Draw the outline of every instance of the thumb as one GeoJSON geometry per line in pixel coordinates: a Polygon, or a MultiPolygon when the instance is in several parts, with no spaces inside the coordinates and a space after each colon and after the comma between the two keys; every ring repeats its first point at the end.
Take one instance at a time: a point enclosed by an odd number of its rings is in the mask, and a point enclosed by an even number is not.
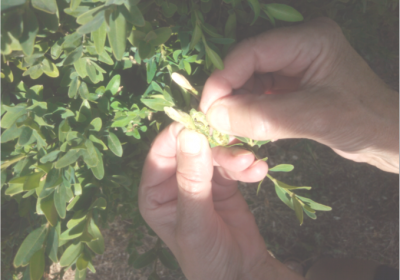
{"type": "Polygon", "coordinates": [[[177,169],[178,195],[177,218],[178,228],[181,234],[186,235],[192,234],[198,232],[198,229],[206,228],[210,222],[214,208],[212,199],[211,182],[213,174],[213,165],[211,149],[205,136],[193,131],[185,129],[179,134],[177,144],[177,169]]]}
{"type": "Polygon", "coordinates": [[[310,138],[318,141],[326,134],[328,129],[335,125],[338,117],[334,107],[339,106],[337,101],[332,94],[327,94],[323,91],[317,93],[312,90],[298,92],[279,94],[264,94],[260,95],[248,94],[231,95],[220,99],[213,103],[207,113],[207,119],[212,127],[224,133],[231,135],[246,137],[256,140],[280,139],[291,138],[310,138]]]}

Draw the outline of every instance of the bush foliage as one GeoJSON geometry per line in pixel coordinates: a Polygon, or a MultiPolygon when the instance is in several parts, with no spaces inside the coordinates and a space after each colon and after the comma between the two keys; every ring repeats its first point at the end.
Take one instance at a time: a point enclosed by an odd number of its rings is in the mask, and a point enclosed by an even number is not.
{"type": "MultiPolygon", "coordinates": [[[[10,278],[18,272],[23,272],[23,279],[40,279],[54,261],[63,266],[60,277],[69,266],[76,270],[76,279],[85,279],[87,270],[95,271],[92,261],[93,256],[104,253],[104,241],[98,225],[105,225],[117,215],[133,220],[132,232],[134,236],[128,248],[132,265],[139,269],[159,258],[163,264],[172,269],[178,268],[172,255],[158,242],[153,249],[138,257],[135,248],[139,244],[142,233],[136,229],[145,224],[138,211],[137,192],[143,162],[152,140],[171,121],[163,112],[165,107],[176,107],[186,111],[196,106],[205,80],[213,70],[224,68],[223,59],[229,48],[242,39],[276,27],[283,26],[318,16],[328,16],[340,22],[346,36],[359,51],[370,57],[378,55],[389,58],[392,54],[380,45],[375,34],[381,26],[392,24],[398,20],[391,11],[397,7],[398,0],[348,0],[328,1],[306,0],[297,1],[221,0],[75,0],[3,0],[1,4],[1,92],[1,129],[1,182],[3,219],[2,260],[3,276],[10,278]],[[171,76],[177,73],[186,76],[195,87],[190,88],[174,83],[171,76]]],[[[315,219],[315,210],[328,210],[303,197],[287,198],[289,186],[271,177],[281,199],[294,210],[301,221],[304,213],[315,219]]],[[[282,165],[270,171],[290,171],[293,167],[282,165]]],[[[158,279],[154,271],[148,279],[158,279]]]]}

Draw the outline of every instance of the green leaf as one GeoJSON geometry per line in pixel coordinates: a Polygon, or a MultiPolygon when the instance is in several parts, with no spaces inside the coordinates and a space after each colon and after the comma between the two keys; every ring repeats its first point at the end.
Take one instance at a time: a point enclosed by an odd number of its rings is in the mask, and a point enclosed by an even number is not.
{"type": "Polygon", "coordinates": [[[6,143],[13,140],[17,138],[21,135],[22,129],[22,127],[17,127],[14,123],[13,125],[2,133],[0,137],[0,143],[6,143]]]}
{"type": "Polygon", "coordinates": [[[140,40],[138,46],[139,50],[139,54],[142,59],[150,58],[154,52],[154,46],[149,42],[147,42],[143,40],[140,40]]]}
{"type": "Polygon", "coordinates": [[[74,150],[70,150],[62,157],[56,162],[55,167],[59,169],[67,166],[76,162],[80,156],[81,154],[80,150],[76,149],[74,150]]]}
{"type": "Polygon", "coordinates": [[[81,242],[80,242],[76,244],[71,244],[65,251],[61,257],[60,262],[60,266],[63,267],[70,266],[79,256],[83,250],[83,246],[81,242]]]}
{"type": "Polygon", "coordinates": [[[26,106],[26,104],[19,104],[19,105],[12,107],[12,111],[8,111],[1,119],[1,128],[8,128],[12,126],[18,118],[27,113],[26,106]]]}
{"type": "Polygon", "coordinates": [[[90,122],[89,129],[95,131],[100,131],[102,126],[102,122],[101,118],[98,117],[94,119],[90,122]]]}
{"type": "Polygon", "coordinates": [[[78,273],[75,273],[75,278],[73,279],[78,280],[85,280],[86,278],[86,270],[80,270],[82,271],[78,271],[78,273]]]}
{"type": "Polygon", "coordinates": [[[76,61],[81,57],[83,52],[83,48],[82,45],[81,45],[69,53],[64,61],[64,65],[70,65],[74,63],[76,61]]]}
{"type": "Polygon", "coordinates": [[[4,170],[15,163],[21,160],[22,160],[27,157],[26,155],[22,154],[23,155],[14,156],[16,157],[11,157],[3,161],[3,163],[1,165],[1,170],[4,170]]]}
{"type": "Polygon", "coordinates": [[[13,179],[9,181],[9,183],[14,184],[23,184],[23,189],[24,191],[28,191],[36,188],[39,187],[39,183],[44,174],[43,172],[39,171],[40,172],[32,173],[30,174],[25,176],[14,178],[13,179]]]}
{"type": "Polygon", "coordinates": [[[54,199],[52,195],[40,200],[41,211],[42,210],[48,222],[53,226],[57,225],[58,217],[57,211],[54,204],[54,199]]]}
{"type": "Polygon", "coordinates": [[[27,0],[5,0],[1,1],[1,12],[3,12],[7,10],[8,9],[24,4],[27,0]]]}
{"type": "Polygon", "coordinates": [[[87,59],[83,57],[78,59],[74,62],[74,67],[76,71],[81,78],[85,78],[87,75],[86,67],[87,59]]]}
{"type": "Polygon", "coordinates": [[[274,178],[268,174],[267,173],[267,177],[276,185],[277,185],[282,188],[288,190],[293,190],[300,189],[309,190],[312,188],[308,186],[292,186],[282,182],[274,178]]]}
{"type": "Polygon", "coordinates": [[[58,186],[57,186],[55,190],[54,191],[54,202],[56,210],[60,218],[63,219],[66,217],[66,187],[62,184],[58,186]]]}
{"type": "Polygon", "coordinates": [[[88,228],[88,233],[94,237],[95,239],[87,243],[88,247],[94,252],[97,254],[103,254],[103,253],[105,249],[104,240],[102,235],[99,229],[95,223],[93,219],[91,219],[88,228]]]}
{"type": "Polygon", "coordinates": [[[119,9],[115,9],[109,16],[108,21],[109,30],[107,34],[110,45],[113,51],[114,57],[119,61],[121,60],[124,54],[126,46],[126,21],[119,9]]]}
{"type": "Polygon", "coordinates": [[[87,218],[87,212],[80,210],[76,212],[75,212],[72,218],[68,221],[67,226],[68,229],[72,228],[79,224],[87,218]]]}
{"type": "Polygon", "coordinates": [[[135,261],[132,264],[132,266],[136,269],[140,269],[150,264],[157,259],[157,256],[156,251],[154,248],[137,257],[135,261]]]}
{"type": "Polygon", "coordinates": [[[90,259],[91,259],[89,255],[84,252],[86,251],[82,252],[82,253],[77,260],[76,264],[77,270],[81,271],[82,270],[86,270],[86,269],[88,266],[90,259]]]}
{"type": "Polygon", "coordinates": [[[190,42],[189,49],[192,50],[193,50],[196,45],[198,44],[202,37],[202,33],[201,28],[199,24],[196,24],[193,32],[191,41],[190,42]]]}
{"type": "Polygon", "coordinates": [[[81,85],[81,82],[79,78],[78,77],[74,77],[76,78],[73,78],[70,86],[68,90],[68,97],[71,98],[75,98],[76,95],[81,85]]]}
{"type": "Polygon", "coordinates": [[[42,68],[44,73],[48,76],[54,78],[59,76],[59,71],[56,65],[48,59],[46,57],[42,62],[43,66],[42,68]]]}
{"type": "MultiPolygon", "coordinates": [[[[103,62],[109,65],[113,65],[114,63],[114,62],[111,57],[110,57],[106,51],[102,51],[104,52],[100,53],[99,57],[99,61],[103,62]]],[[[128,60],[124,60],[124,62],[126,61],[128,60]]]]}
{"type": "Polygon", "coordinates": [[[318,203],[312,200],[311,199],[296,195],[299,200],[301,200],[301,201],[312,209],[318,211],[331,211],[332,209],[331,207],[318,203]]]}
{"type": "Polygon", "coordinates": [[[53,151],[49,153],[41,158],[40,157],[40,162],[42,163],[53,162],[57,157],[60,152],[60,150],[56,150],[54,151],[53,151]]]}
{"type": "Polygon", "coordinates": [[[105,43],[106,39],[107,31],[106,33],[107,25],[105,21],[103,21],[103,22],[97,30],[91,33],[93,42],[95,47],[98,54],[101,54],[104,50],[105,43]]]}
{"type": "Polygon", "coordinates": [[[290,164],[279,164],[281,165],[277,165],[269,169],[269,171],[278,172],[289,172],[293,170],[294,168],[294,166],[290,164]]]}
{"type": "Polygon", "coordinates": [[[224,69],[224,65],[222,60],[217,53],[213,50],[207,45],[205,45],[206,50],[206,54],[209,58],[213,64],[217,69],[222,70],[224,69]]]}
{"type": "Polygon", "coordinates": [[[107,91],[111,92],[112,95],[114,95],[118,92],[120,85],[121,79],[120,75],[116,74],[118,75],[114,75],[108,83],[106,88],[106,92],[107,91]]]}
{"type": "Polygon", "coordinates": [[[23,125],[19,139],[18,144],[22,146],[24,146],[30,139],[32,135],[33,131],[31,128],[24,126],[23,125]]]}
{"type": "Polygon", "coordinates": [[[262,182],[263,184],[264,179],[260,181],[257,188],[256,194],[257,196],[261,188],[262,182]]]}
{"type": "Polygon", "coordinates": [[[253,25],[259,16],[260,10],[260,5],[258,1],[259,0],[247,0],[252,9],[254,13],[254,18],[251,24],[252,25],[253,25]]]}
{"type": "Polygon", "coordinates": [[[20,38],[19,39],[20,44],[25,55],[30,56],[33,52],[36,35],[37,33],[39,28],[37,19],[35,15],[31,9],[27,9],[23,15],[23,31],[20,38]]]}
{"type": "Polygon", "coordinates": [[[155,59],[151,59],[146,65],[147,83],[150,83],[153,79],[157,70],[157,61],[156,63],[155,59]]]}
{"type": "Polygon", "coordinates": [[[94,201],[96,202],[93,202],[89,209],[90,210],[96,208],[103,210],[105,210],[107,205],[107,204],[106,200],[102,197],[99,198],[94,201]]]}
{"type": "Polygon", "coordinates": [[[29,262],[31,258],[42,246],[45,240],[47,233],[47,229],[46,225],[42,225],[41,227],[36,229],[29,234],[24,240],[18,250],[14,259],[14,267],[18,268],[18,267],[27,265],[29,262]]]}
{"type": "MultiPolygon", "coordinates": [[[[146,34],[144,32],[137,30],[132,30],[128,38],[129,41],[133,46],[138,47],[140,42],[145,38],[146,34]]],[[[152,44],[155,45],[157,44],[152,44]]]]}
{"type": "Polygon", "coordinates": [[[303,209],[300,202],[299,201],[296,197],[297,196],[293,195],[292,198],[293,205],[296,216],[302,226],[304,218],[303,209]]]}
{"type": "MultiPolygon", "coordinates": [[[[93,83],[97,83],[97,77],[96,68],[92,64],[90,60],[89,59],[86,63],[86,71],[90,79],[93,83]]],[[[84,99],[89,99],[87,98],[86,98],[84,99]]],[[[87,93],[89,94],[88,91],[87,93]]],[[[87,97],[89,97],[88,95],[87,97]]]]}
{"type": "Polygon", "coordinates": [[[82,82],[80,87],[79,88],[79,95],[83,98],[81,99],[85,99],[87,100],[91,97],[90,96],[89,90],[86,83],[84,82],[82,82]]]}
{"type": "Polygon", "coordinates": [[[89,33],[98,30],[105,20],[105,15],[104,11],[99,11],[93,18],[93,19],[80,27],[75,31],[81,34],[84,34],[89,33]]]}
{"type": "Polygon", "coordinates": [[[30,279],[33,280],[41,280],[44,273],[45,266],[44,249],[42,248],[34,254],[30,260],[29,266],[30,270],[30,279]]]}
{"type": "Polygon", "coordinates": [[[24,185],[18,184],[10,184],[9,182],[8,186],[9,185],[5,192],[5,195],[13,196],[20,193],[24,191],[23,186],[24,185]]]}
{"type": "Polygon", "coordinates": [[[79,6],[81,2],[81,0],[71,0],[70,5],[70,9],[73,10],[77,9],[79,6]]]}
{"type": "Polygon", "coordinates": [[[214,43],[219,44],[227,45],[231,44],[235,42],[235,40],[231,38],[209,38],[208,40],[214,43]]]}
{"type": "Polygon", "coordinates": [[[283,203],[287,205],[289,208],[294,209],[292,201],[289,194],[283,189],[279,187],[279,186],[275,184],[275,190],[277,195],[283,203]]]}
{"type": "Polygon", "coordinates": [[[107,138],[108,144],[108,146],[110,149],[116,156],[121,157],[123,153],[123,150],[120,142],[118,138],[114,133],[110,132],[107,138]]]}
{"type": "Polygon", "coordinates": [[[58,258],[58,251],[59,239],[60,223],[58,223],[56,227],[50,227],[49,232],[47,236],[46,247],[46,255],[48,255],[50,259],[51,260],[56,263],[59,261],[58,258]]]}
{"type": "Polygon", "coordinates": [[[102,11],[106,9],[107,8],[103,5],[90,10],[83,13],[77,17],[76,22],[79,24],[83,25],[93,20],[96,15],[102,11]]]}
{"type": "Polygon", "coordinates": [[[162,248],[158,255],[158,257],[162,263],[163,265],[172,270],[175,270],[179,268],[179,265],[172,253],[167,249],[166,248],[162,248]]]}
{"type": "Polygon", "coordinates": [[[163,95],[155,95],[151,96],[148,96],[151,98],[142,98],[141,101],[143,103],[150,108],[156,111],[164,111],[164,107],[171,107],[175,106],[175,104],[169,101],[167,101],[163,95]]]}
{"type": "Polygon", "coordinates": [[[85,230],[86,226],[86,220],[83,220],[75,226],[70,228],[69,228],[60,235],[60,240],[71,240],[77,238],[82,235],[85,230]]]}
{"type": "Polygon", "coordinates": [[[95,168],[94,166],[91,168],[93,175],[99,180],[103,179],[104,175],[104,166],[103,162],[102,155],[96,147],[95,148],[99,161],[95,168]]]}
{"type": "Polygon", "coordinates": [[[265,10],[270,15],[276,19],[291,22],[296,22],[301,21],[304,19],[303,17],[297,10],[290,6],[283,4],[276,3],[273,3],[269,4],[263,4],[262,6],[263,10],[265,10]]]}
{"type": "Polygon", "coordinates": [[[303,205],[303,209],[307,216],[310,217],[310,218],[315,220],[317,217],[314,210],[314,212],[311,212],[306,209],[305,208],[303,205]]]}
{"type": "Polygon", "coordinates": [[[54,187],[58,185],[57,183],[61,180],[59,180],[61,177],[60,172],[61,171],[55,168],[52,168],[48,173],[45,180],[44,189],[46,188],[50,188],[54,187]]]}
{"type": "Polygon", "coordinates": [[[83,158],[88,167],[96,167],[99,162],[99,160],[94,146],[92,142],[88,139],[86,139],[85,143],[86,149],[87,147],[86,151],[83,151],[83,158]]]}
{"type": "Polygon", "coordinates": [[[55,0],[31,0],[32,6],[37,9],[43,11],[47,13],[54,14],[57,12],[57,4],[55,0]]]}
{"type": "Polygon", "coordinates": [[[92,134],[92,135],[89,136],[89,138],[93,143],[97,143],[97,144],[101,145],[103,150],[108,150],[108,148],[103,141],[92,134]]]}
{"type": "Polygon", "coordinates": [[[170,18],[174,15],[177,10],[177,6],[175,4],[171,3],[167,2],[169,1],[164,1],[164,3],[162,5],[162,11],[163,13],[166,18],[170,18]]]}
{"type": "Polygon", "coordinates": [[[7,174],[6,170],[1,170],[1,174],[0,176],[1,182],[0,189],[2,188],[7,181],[7,174]]]}
{"type": "Polygon", "coordinates": [[[205,32],[212,37],[219,38],[223,37],[223,36],[219,34],[217,29],[210,24],[206,23],[203,23],[201,26],[203,31],[205,32]]]}
{"type": "Polygon", "coordinates": [[[128,13],[124,13],[126,20],[136,26],[143,26],[145,25],[145,21],[143,16],[140,10],[137,6],[137,1],[135,0],[125,0],[124,3],[125,6],[128,13]]]}
{"type": "Polygon", "coordinates": [[[154,39],[150,40],[150,43],[156,46],[163,44],[169,39],[172,33],[171,29],[168,27],[163,27],[155,30],[154,29],[154,33],[158,36],[154,39]]]}

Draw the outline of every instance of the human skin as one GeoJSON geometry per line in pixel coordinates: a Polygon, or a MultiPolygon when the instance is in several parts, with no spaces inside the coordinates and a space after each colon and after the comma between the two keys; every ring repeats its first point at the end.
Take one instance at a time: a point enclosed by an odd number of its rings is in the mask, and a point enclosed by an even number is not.
{"type": "Polygon", "coordinates": [[[258,140],[294,138],[305,138],[312,139],[330,147],[341,156],[355,161],[368,163],[386,171],[399,173],[399,94],[388,87],[370,68],[367,64],[348,43],[337,24],[329,19],[322,18],[294,27],[277,29],[243,41],[224,60],[225,70],[214,72],[206,82],[201,99],[200,109],[207,114],[207,118],[211,126],[230,135],[243,136],[258,140]]]}
{"type": "MultiPolygon", "coordinates": [[[[200,108],[207,116],[212,126],[231,135],[245,136],[258,140],[292,138],[309,138],[330,146],[338,153],[347,158],[372,164],[384,170],[398,173],[398,94],[388,88],[369,68],[346,41],[336,24],[326,19],[320,19],[301,25],[272,31],[240,43],[224,60],[225,70],[213,72],[206,84],[203,92],[200,108]]],[[[235,147],[230,148],[220,147],[210,149],[204,136],[183,128],[179,123],[173,123],[156,138],[146,160],[139,189],[139,208],[144,219],[173,252],[188,279],[244,279],[293,280],[302,279],[269,255],[252,214],[237,187],[237,181],[256,182],[264,178],[268,171],[266,163],[255,159],[253,154],[235,147]]]]}
{"type": "Polygon", "coordinates": [[[296,280],[301,279],[282,264],[270,256],[256,224],[255,220],[237,186],[237,181],[252,182],[261,180],[268,171],[266,162],[255,160],[253,153],[235,148],[217,147],[211,150],[204,135],[185,129],[179,123],[173,123],[156,138],[146,160],[139,190],[139,207],[143,217],[149,225],[174,253],[187,279],[239,279],[274,279],[296,280]]]}

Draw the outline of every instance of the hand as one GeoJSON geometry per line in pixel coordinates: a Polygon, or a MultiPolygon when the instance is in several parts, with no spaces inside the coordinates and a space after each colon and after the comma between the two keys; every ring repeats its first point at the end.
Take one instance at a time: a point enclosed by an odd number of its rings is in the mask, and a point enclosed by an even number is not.
{"type": "Polygon", "coordinates": [[[224,59],[225,69],[221,71],[215,71],[207,81],[203,91],[200,107],[203,112],[207,112],[207,117],[212,127],[231,135],[243,136],[259,140],[293,138],[309,138],[329,146],[340,155],[352,160],[369,163],[389,172],[398,172],[399,164],[399,94],[391,90],[376,76],[366,63],[347,42],[338,25],[329,19],[317,19],[301,25],[273,30],[242,42],[224,59]]]}
{"type": "Polygon", "coordinates": [[[255,161],[254,155],[248,151],[236,148],[217,147],[211,150],[205,137],[193,131],[183,130],[181,124],[173,123],[157,137],[146,159],[139,191],[139,205],[142,216],[149,225],[174,253],[184,273],[188,279],[232,280],[237,279],[301,279],[269,255],[262,237],[259,233],[255,220],[237,186],[236,180],[247,182],[255,182],[261,180],[266,175],[268,168],[264,161],[255,161]]]}

